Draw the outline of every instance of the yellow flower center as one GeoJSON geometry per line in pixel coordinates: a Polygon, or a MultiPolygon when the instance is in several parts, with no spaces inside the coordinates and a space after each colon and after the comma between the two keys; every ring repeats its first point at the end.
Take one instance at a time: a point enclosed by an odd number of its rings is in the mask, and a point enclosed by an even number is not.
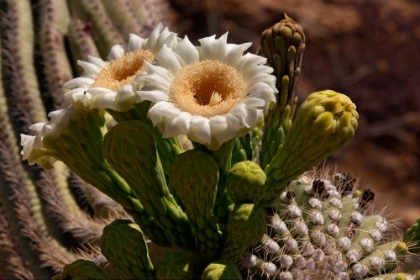
{"type": "Polygon", "coordinates": [[[138,72],[144,71],[144,61],[152,62],[154,57],[153,53],[149,50],[137,50],[135,51],[126,53],[124,56],[117,58],[113,60],[107,65],[97,74],[95,82],[92,87],[97,87],[106,88],[111,90],[116,91],[121,87],[132,82],[138,72]]]}
{"type": "Polygon", "coordinates": [[[246,85],[241,74],[234,68],[219,61],[206,60],[201,62],[196,62],[181,69],[174,77],[169,93],[170,99],[180,110],[189,112],[193,115],[199,115],[205,117],[211,117],[217,115],[222,115],[227,113],[245,97],[245,91],[246,85]]]}

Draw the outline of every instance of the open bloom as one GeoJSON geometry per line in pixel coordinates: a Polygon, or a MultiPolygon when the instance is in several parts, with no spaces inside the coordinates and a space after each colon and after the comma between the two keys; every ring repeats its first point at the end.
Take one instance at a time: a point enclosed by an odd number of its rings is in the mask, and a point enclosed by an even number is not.
{"type": "Polygon", "coordinates": [[[248,53],[243,55],[244,51],[250,47],[251,43],[246,43],[241,45],[227,44],[227,33],[217,39],[213,36],[200,39],[201,47],[194,47],[186,37],[171,49],[164,45],[156,55],[154,64],[146,63],[147,76],[138,76],[138,80],[147,81],[143,88],[137,92],[142,100],[151,100],[154,104],[148,113],[153,124],[157,126],[165,138],[185,134],[193,141],[203,144],[213,150],[218,149],[223,143],[246,134],[264,117],[271,103],[276,101],[275,77],[269,74],[274,70],[270,67],[265,66],[266,58],[248,53]]]}
{"type": "Polygon", "coordinates": [[[63,86],[72,90],[65,95],[68,104],[74,104],[75,109],[87,111],[95,108],[102,109],[111,109],[119,111],[125,111],[132,108],[138,97],[133,91],[141,85],[133,83],[135,76],[144,70],[144,61],[152,62],[156,54],[164,44],[171,47],[179,41],[175,33],[170,32],[167,28],[163,29],[161,22],[151,33],[149,38],[145,39],[133,34],[130,35],[129,41],[126,50],[120,45],[113,46],[107,58],[110,61],[104,61],[99,58],[89,56],[87,61],[78,61],[78,63],[84,70],[83,74],[79,77],[71,80],[63,86]]]}

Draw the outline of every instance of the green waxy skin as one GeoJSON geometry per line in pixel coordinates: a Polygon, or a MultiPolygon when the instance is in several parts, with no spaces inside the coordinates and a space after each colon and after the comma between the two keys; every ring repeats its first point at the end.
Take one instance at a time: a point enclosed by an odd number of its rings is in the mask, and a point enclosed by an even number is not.
{"type": "Polygon", "coordinates": [[[219,179],[219,168],[216,162],[212,156],[204,152],[197,150],[189,150],[178,156],[174,161],[171,168],[170,176],[172,185],[185,207],[185,211],[191,223],[191,229],[195,239],[195,245],[201,252],[213,257],[221,252],[221,240],[222,234],[217,224],[217,220],[213,213],[217,192],[217,187],[219,179]]]}
{"type": "Polygon", "coordinates": [[[143,123],[139,121],[128,121],[117,124],[105,135],[104,142],[104,153],[108,161],[113,167],[127,182],[135,193],[139,198],[145,209],[153,218],[156,223],[166,234],[173,244],[187,250],[194,250],[195,246],[191,242],[192,237],[190,224],[186,215],[178,205],[167,186],[165,176],[156,147],[155,139],[152,131],[143,123]]]}
{"type": "Polygon", "coordinates": [[[93,279],[104,280],[108,278],[104,271],[98,266],[94,262],[86,260],[80,259],[70,264],[64,266],[63,271],[59,274],[55,275],[51,280],[57,280],[78,279],[93,279]]]}
{"type": "Polygon", "coordinates": [[[160,258],[156,268],[156,275],[157,279],[193,279],[192,270],[188,260],[183,253],[179,252],[167,252],[164,256],[160,258]]]}
{"type": "Polygon", "coordinates": [[[222,253],[222,257],[227,260],[234,262],[239,261],[245,253],[245,250],[259,241],[264,234],[266,228],[265,215],[262,209],[259,208],[253,204],[240,204],[242,205],[237,205],[231,213],[226,228],[226,238],[222,253]]]}
{"type": "Polygon", "coordinates": [[[242,279],[242,277],[238,268],[232,263],[228,261],[224,260],[220,260],[209,264],[203,272],[201,278],[203,280],[223,280],[238,279],[238,280],[242,279]]]}
{"type": "Polygon", "coordinates": [[[236,164],[228,171],[226,182],[227,190],[230,197],[235,204],[250,203],[254,204],[258,204],[266,190],[266,184],[265,186],[266,177],[265,173],[261,169],[259,165],[250,161],[244,161],[236,164]]]}
{"type": "Polygon", "coordinates": [[[260,204],[262,206],[273,205],[278,199],[278,195],[284,191],[287,183],[303,173],[303,172],[319,163],[349,141],[354,135],[358,125],[357,121],[358,117],[356,107],[348,97],[344,95],[330,90],[310,94],[307,99],[298,110],[296,118],[282,145],[278,149],[276,154],[272,159],[269,165],[265,170],[267,175],[267,190],[260,204]]]}
{"type": "Polygon", "coordinates": [[[143,233],[137,224],[135,224],[128,220],[116,220],[104,228],[103,234],[101,240],[101,253],[107,258],[109,262],[115,265],[126,274],[127,278],[132,279],[155,279],[154,268],[149,256],[148,249],[143,233]]]}

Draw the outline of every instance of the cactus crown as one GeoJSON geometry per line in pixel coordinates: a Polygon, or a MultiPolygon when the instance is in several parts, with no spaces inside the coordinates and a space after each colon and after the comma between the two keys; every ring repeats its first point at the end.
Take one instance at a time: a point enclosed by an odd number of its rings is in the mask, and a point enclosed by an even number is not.
{"type": "MultiPolygon", "coordinates": [[[[25,234],[16,249],[6,245],[11,236],[6,234],[0,252],[6,252],[15,265],[4,271],[14,277],[45,277],[55,273],[54,279],[111,279],[118,278],[149,279],[238,279],[244,278],[285,279],[415,279],[415,274],[394,273],[399,263],[418,248],[418,226],[414,225],[401,240],[388,239],[388,219],[371,211],[369,204],[375,196],[370,190],[356,190],[354,179],[348,174],[337,173],[332,177],[317,177],[308,171],[351,140],[357,128],[358,115],[355,105],[346,95],[329,90],[312,93],[297,110],[296,90],[305,46],[305,36],[300,25],[288,17],[263,32],[257,54],[244,53],[252,44],[229,44],[227,34],[202,38],[196,47],[186,37],[182,39],[159,23],[146,21],[132,1],[113,1],[85,0],[69,1],[68,9],[60,6],[61,1],[40,0],[46,20],[42,27],[60,31],[58,18],[50,15],[51,10],[71,12],[73,17],[65,16],[71,55],[84,70],[79,76],[57,86],[55,75],[72,74],[66,48],[52,48],[47,31],[41,45],[46,59],[67,63],[63,69],[45,68],[50,88],[61,92],[52,98],[61,109],[51,112],[48,121],[25,102],[31,133],[21,134],[23,159],[44,168],[33,176],[43,178],[35,188],[20,164],[16,165],[22,177],[18,181],[8,173],[7,182],[18,182],[26,192],[22,196],[16,187],[9,190],[17,199],[4,207],[6,194],[1,193],[0,214],[6,206],[23,222],[10,227],[25,234]],[[48,223],[37,209],[41,202],[35,199],[38,190],[55,218],[61,220],[60,228],[71,236],[73,244],[64,249],[64,241],[55,239],[48,223]],[[91,218],[81,210],[68,191],[76,186],[89,206],[91,218]],[[94,25],[92,38],[81,26],[89,20],[94,25]],[[26,239],[32,241],[30,252],[19,253],[26,239]],[[156,25],[146,39],[129,33],[146,34],[145,27],[156,25]],[[30,270],[22,258],[37,258],[30,270]],[[64,219],[67,213],[80,225],[64,219]],[[16,204],[21,204],[24,211],[16,211],[16,204]],[[77,182],[69,187],[68,177],[77,182]]],[[[20,1],[5,0],[12,15],[31,10],[20,1]]],[[[3,135],[3,126],[13,131],[0,117],[0,137],[13,147],[15,140],[3,135]]],[[[10,57],[18,61],[27,54],[21,45],[10,57]]],[[[19,39],[27,26],[20,16],[16,21],[19,39]]],[[[30,69],[21,75],[30,80],[36,70],[30,69]]],[[[1,226],[14,219],[1,216],[1,226]]],[[[42,103],[38,95],[33,92],[34,104],[42,103]]],[[[3,37],[10,40],[14,33],[7,31],[3,37]]],[[[1,90],[0,101],[6,104],[1,90]]]]}

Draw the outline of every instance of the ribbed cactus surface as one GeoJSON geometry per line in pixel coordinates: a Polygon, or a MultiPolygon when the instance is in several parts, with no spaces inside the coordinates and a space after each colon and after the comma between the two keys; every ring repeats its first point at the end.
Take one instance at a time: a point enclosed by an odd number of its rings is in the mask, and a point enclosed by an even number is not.
{"type": "Polygon", "coordinates": [[[0,278],[35,279],[279,279],[420,279],[419,272],[401,272],[399,265],[419,249],[419,225],[415,224],[400,238],[391,238],[390,229],[394,226],[381,211],[375,211],[370,204],[375,195],[368,189],[357,189],[355,180],[350,174],[308,171],[351,140],[358,126],[357,106],[344,94],[326,90],[313,93],[297,108],[296,90],[305,48],[305,36],[301,26],[288,17],[263,32],[257,54],[245,53],[251,43],[237,45],[228,43],[228,34],[201,38],[197,47],[187,37],[181,38],[160,23],[164,19],[166,2],[155,0],[0,0],[1,17],[0,126],[0,278]]]}

